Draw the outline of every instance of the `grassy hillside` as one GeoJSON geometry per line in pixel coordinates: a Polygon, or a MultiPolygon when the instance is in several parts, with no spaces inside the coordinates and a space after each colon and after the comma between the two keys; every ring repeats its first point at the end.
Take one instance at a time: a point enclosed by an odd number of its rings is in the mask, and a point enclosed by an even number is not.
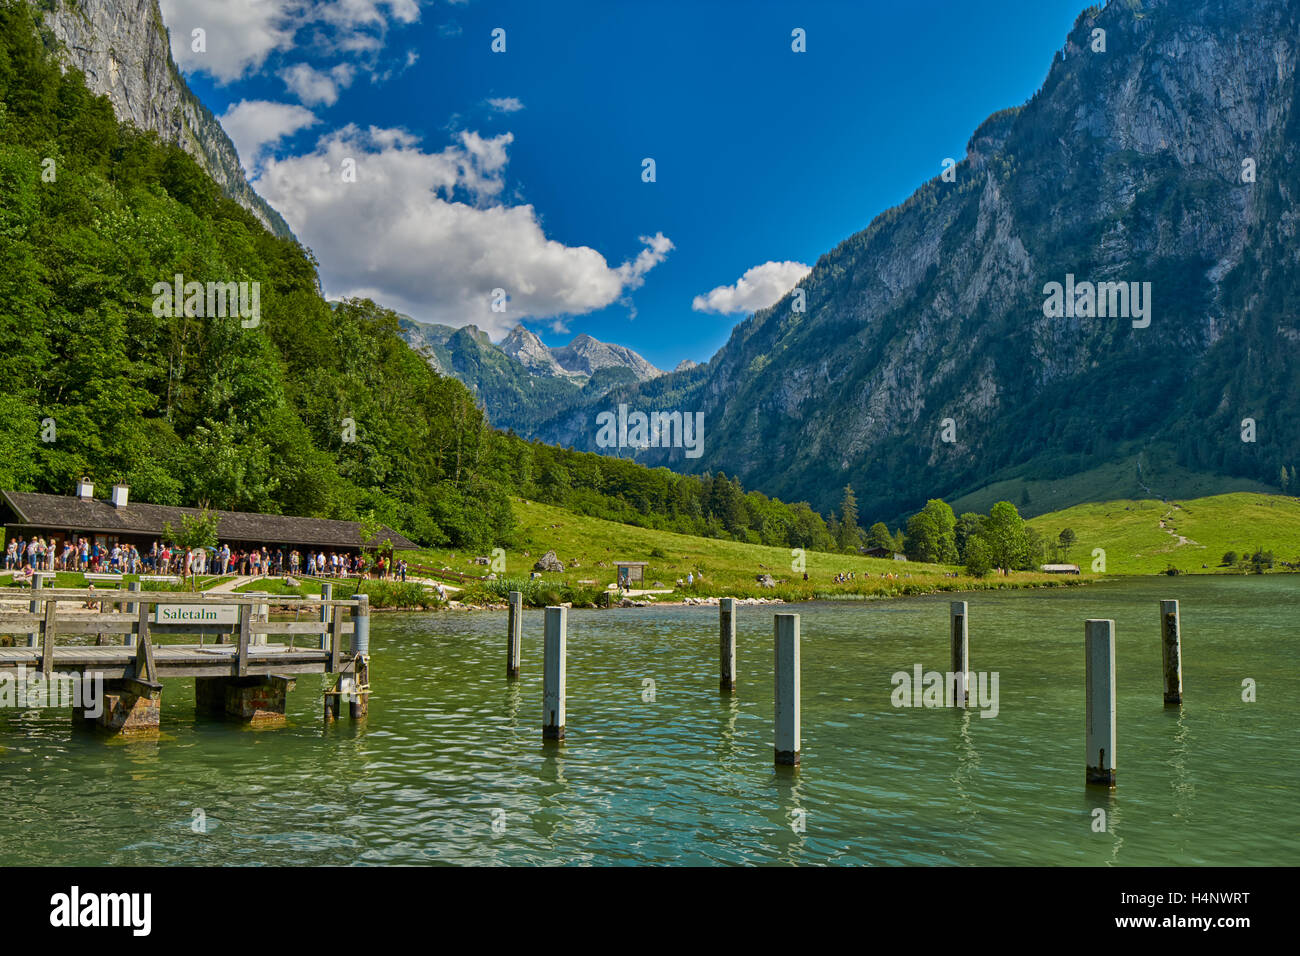
{"type": "Polygon", "coordinates": [[[1083,504],[1032,519],[1027,523],[1049,539],[1055,539],[1063,528],[1071,528],[1078,538],[1068,558],[1086,570],[1091,564],[1093,548],[1105,549],[1107,574],[1161,573],[1171,566],[1183,572],[1229,571],[1220,565],[1225,552],[1250,553],[1258,549],[1272,551],[1278,561],[1300,561],[1300,498],[1252,493],[1234,493],[1184,501],[1128,500],[1083,504]]]}
{"type": "Polygon", "coordinates": [[[1193,471],[1177,465],[1167,448],[1128,456],[1085,471],[1059,478],[1035,478],[1019,477],[996,481],[950,502],[956,514],[970,511],[986,513],[996,501],[1011,501],[1025,517],[1045,515],[1084,502],[1113,502],[1126,499],[1161,498],[1195,498],[1237,492],[1276,493],[1277,489],[1251,479],[1193,471]]]}
{"type": "MultiPolygon", "coordinates": [[[[1048,575],[1023,573],[977,580],[943,566],[811,551],[803,552],[803,570],[795,570],[792,549],[713,539],[637,527],[576,514],[548,505],[514,498],[512,502],[517,524],[514,547],[506,553],[504,579],[527,579],[536,561],[549,550],[555,550],[567,570],[543,575],[549,586],[603,590],[616,579],[615,560],[648,561],[644,588],[672,588],[674,601],[686,596],[780,597],[787,600],[807,600],[824,595],[890,596],[995,587],[1079,583],[1048,575]],[[756,579],[769,573],[778,583],[776,588],[763,588],[756,579]],[[690,574],[704,578],[690,587],[676,584],[690,574]],[[854,572],[854,579],[836,583],[836,574],[854,572]]],[[[448,567],[466,574],[483,575],[490,569],[474,562],[475,553],[440,551],[421,551],[409,559],[436,567],[448,567]]]]}

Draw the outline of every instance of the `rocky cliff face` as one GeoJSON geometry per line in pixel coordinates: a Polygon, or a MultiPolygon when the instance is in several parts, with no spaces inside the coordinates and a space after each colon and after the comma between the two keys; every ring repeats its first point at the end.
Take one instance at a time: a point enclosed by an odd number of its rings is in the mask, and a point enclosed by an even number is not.
{"type": "Polygon", "coordinates": [[[189,153],[229,197],[240,203],[277,235],[291,236],[287,223],[246,182],[234,145],[211,112],[192,94],[171,57],[167,31],[156,0],[28,0],[44,14],[44,27],[66,66],[83,72],[90,91],[110,98],[118,118],[159,134],[163,141],[176,144],[189,153]]]}
{"type": "MultiPolygon", "coordinates": [[[[1281,467],[1300,457],[1300,389],[1294,356],[1300,330],[1293,293],[1299,291],[1300,113],[1296,105],[1297,5],[1283,0],[1114,0],[1081,14],[1040,91],[1026,105],[995,114],[976,131],[951,181],[938,177],[824,256],[803,283],[808,309],[795,313],[791,296],[740,324],[707,367],[685,370],[604,398],[638,407],[705,412],[705,454],[696,462],[651,449],[643,461],[738,474],[746,486],[829,509],[852,482],[864,515],[897,515],[938,494],[953,498],[1010,478],[1058,480],[1155,447],[1165,448],[1186,471],[1275,481],[1281,467]],[[1259,423],[1255,442],[1241,440],[1247,417],[1259,423]]],[[[595,449],[590,410],[574,409],[536,429],[534,436],[595,449]]]]}

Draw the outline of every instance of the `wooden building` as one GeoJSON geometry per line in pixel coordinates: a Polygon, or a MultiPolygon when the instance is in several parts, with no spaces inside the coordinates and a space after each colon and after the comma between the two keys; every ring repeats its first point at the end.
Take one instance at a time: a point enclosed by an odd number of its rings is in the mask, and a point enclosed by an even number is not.
{"type": "MultiPolygon", "coordinates": [[[[41,537],[61,548],[66,540],[84,538],[103,547],[129,542],[145,554],[155,541],[162,543],[165,524],[179,533],[184,516],[198,517],[200,509],[131,502],[127,485],[114,485],[111,500],[95,499],[91,482],[79,481],[76,495],[66,496],[10,491],[0,492],[0,518],[3,522],[6,539],[41,537]]],[[[393,550],[415,549],[418,545],[383,525],[372,539],[363,542],[360,522],[217,510],[217,541],[242,551],[253,548],[313,550],[348,554],[383,546],[387,540],[393,550]]]]}
{"type": "Polygon", "coordinates": [[[905,554],[881,547],[876,547],[866,548],[862,552],[865,556],[877,558],[884,558],[902,562],[908,561],[905,554]]]}

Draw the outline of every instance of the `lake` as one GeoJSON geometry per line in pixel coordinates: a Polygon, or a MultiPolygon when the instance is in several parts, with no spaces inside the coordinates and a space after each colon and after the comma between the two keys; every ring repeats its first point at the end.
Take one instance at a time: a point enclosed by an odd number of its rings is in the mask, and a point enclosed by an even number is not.
{"type": "Polygon", "coordinates": [[[1300,723],[1300,578],[1277,576],[1126,579],[1087,587],[957,595],[970,602],[970,667],[999,674],[998,713],[892,706],[892,673],[948,669],[948,595],[891,601],[738,607],[738,689],[728,698],[717,689],[717,608],[704,607],[569,611],[567,738],[561,745],[541,742],[541,611],[525,612],[522,680],[505,681],[505,612],[374,615],[370,715],[323,726],[320,675],[299,679],[285,727],[257,730],[195,717],[192,680],[165,683],[161,740],[122,743],[71,730],[70,711],[0,712],[0,864],[110,865],[329,864],[828,864],[1293,865],[1300,857],[1297,728],[1300,723]],[[1113,793],[1084,786],[1084,619],[1114,617],[1117,637],[1118,785],[1113,793]],[[803,766],[773,768],[773,612],[802,615],[803,766]],[[1162,706],[1158,600],[1181,600],[1185,701],[1182,708],[1162,706]],[[1256,701],[1242,701],[1246,679],[1256,681],[1256,701]]]}

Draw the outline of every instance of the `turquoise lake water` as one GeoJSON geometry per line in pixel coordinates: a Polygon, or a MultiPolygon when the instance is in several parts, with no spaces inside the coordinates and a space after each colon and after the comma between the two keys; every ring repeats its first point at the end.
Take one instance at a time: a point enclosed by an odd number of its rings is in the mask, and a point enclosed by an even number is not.
{"type": "Polygon", "coordinates": [[[0,712],[0,863],[114,865],[273,864],[828,864],[1293,865],[1299,861],[1300,578],[1277,576],[1130,579],[1081,588],[958,595],[970,602],[970,667],[999,674],[999,714],[891,706],[892,673],[947,669],[949,597],[739,608],[738,690],[728,698],[717,689],[717,610],[683,607],[569,612],[567,739],[559,745],[541,742],[541,611],[526,612],[522,680],[505,681],[505,612],[374,615],[371,712],[365,722],[322,723],[319,675],[299,679],[286,726],[260,731],[194,717],[192,680],[165,684],[162,740],[119,743],[72,730],[70,711],[0,712]],[[1114,617],[1117,635],[1118,787],[1112,792],[1084,787],[1084,619],[1114,617]],[[773,612],[801,614],[804,761],[797,771],[772,767],[773,612]],[[1158,600],[1181,600],[1185,704],[1179,709],[1162,706],[1158,600]],[[1256,701],[1242,701],[1246,679],[1256,682],[1256,701]],[[1097,807],[1107,811],[1105,832],[1095,832],[1097,807]]]}

